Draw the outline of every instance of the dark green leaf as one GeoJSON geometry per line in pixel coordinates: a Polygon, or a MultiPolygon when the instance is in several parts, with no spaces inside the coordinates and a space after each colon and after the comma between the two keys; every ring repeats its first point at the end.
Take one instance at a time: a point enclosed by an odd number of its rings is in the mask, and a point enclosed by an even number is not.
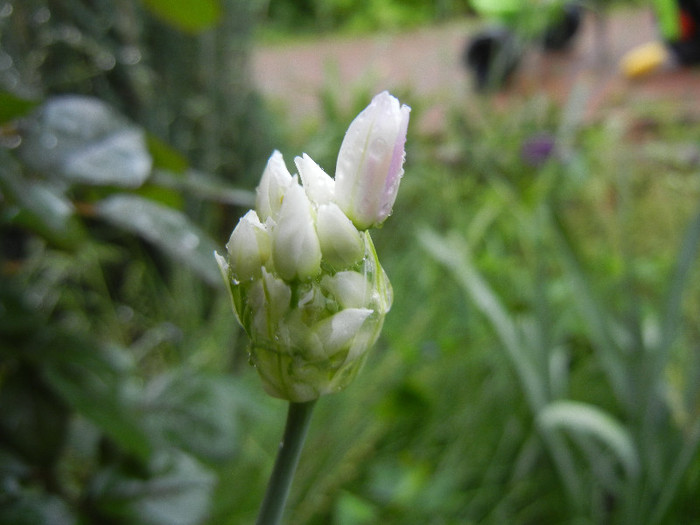
{"type": "Polygon", "coordinates": [[[23,140],[18,152],[29,167],[41,173],[47,178],[60,177],[71,183],[79,183],[128,187],[138,187],[145,181],[150,173],[152,161],[147,149],[144,133],[107,105],[98,99],[76,96],[60,96],[51,99],[41,107],[34,117],[24,122],[22,130],[23,140]]]}
{"type": "Polygon", "coordinates": [[[185,216],[177,211],[134,195],[119,194],[107,198],[97,203],[95,210],[99,217],[123,229],[136,234],[155,245],[171,257],[190,266],[198,275],[210,284],[217,285],[221,279],[213,255],[217,247],[214,242],[185,216]]]}
{"type": "Polygon", "coordinates": [[[146,135],[148,149],[153,159],[154,168],[158,168],[168,170],[175,173],[183,173],[189,166],[187,159],[183,155],[168,144],[151,133],[146,135]]]}
{"type": "Polygon", "coordinates": [[[74,345],[55,343],[53,352],[48,353],[44,374],[55,390],[79,413],[89,420],[123,449],[143,459],[147,458],[151,451],[151,444],[146,433],[142,428],[137,409],[137,399],[139,390],[128,374],[131,365],[127,353],[117,347],[105,348],[91,348],[74,340],[74,345]]]}
{"type": "Polygon", "coordinates": [[[63,500],[55,496],[48,496],[32,491],[21,491],[16,494],[10,495],[6,493],[2,494],[0,509],[0,523],[4,524],[21,525],[76,525],[77,521],[63,500]]]}
{"type": "Polygon", "coordinates": [[[181,30],[188,32],[198,32],[212,27],[219,21],[221,14],[220,3],[216,0],[200,0],[196,2],[188,0],[143,0],[145,6],[153,13],[164,21],[181,30]]]}
{"type": "Polygon", "coordinates": [[[163,442],[174,445],[209,461],[219,461],[230,457],[236,450],[236,433],[237,407],[240,396],[231,381],[224,378],[190,373],[169,373],[156,377],[149,382],[144,390],[142,410],[151,436],[160,438],[163,442]]]}
{"type": "Polygon", "coordinates": [[[0,91],[0,124],[4,124],[27,114],[37,106],[37,102],[21,98],[5,91],[0,91]]]}
{"type": "Polygon", "coordinates": [[[35,368],[24,366],[11,371],[7,370],[0,385],[0,443],[9,447],[31,463],[46,466],[53,465],[61,451],[67,431],[68,413],[65,405],[45,383],[35,368]]]}
{"type": "Polygon", "coordinates": [[[139,479],[128,476],[116,468],[107,469],[98,474],[94,480],[91,489],[95,504],[102,514],[115,518],[121,523],[128,523],[136,525],[193,525],[201,522],[209,510],[210,498],[214,483],[214,476],[192,458],[182,453],[161,451],[149,464],[147,479],[139,479]]]}
{"type": "Polygon", "coordinates": [[[74,211],[72,204],[55,185],[41,181],[28,180],[22,177],[20,165],[6,152],[0,151],[0,188],[8,196],[10,201],[16,204],[21,210],[25,210],[39,220],[46,229],[57,232],[65,229],[74,211]]]}

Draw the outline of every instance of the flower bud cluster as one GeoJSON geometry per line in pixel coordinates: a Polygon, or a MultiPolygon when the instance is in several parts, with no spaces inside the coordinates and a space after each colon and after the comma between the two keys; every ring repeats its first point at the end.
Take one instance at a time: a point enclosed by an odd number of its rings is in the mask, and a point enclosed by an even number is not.
{"type": "Polygon", "coordinates": [[[236,316],[251,340],[250,357],[270,395],[296,402],[309,401],[327,393],[339,391],[350,383],[364,362],[369,348],[376,341],[392,301],[391,285],[378,260],[368,229],[382,223],[390,214],[403,170],[404,147],[409,109],[385,91],[376,97],[351,125],[341,147],[335,180],[307,155],[295,158],[298,175],[290,174],[281,153],[275,151],[269,159],[257,189],[255,208],[246,213],[233,231],[227,244],[227,257],[215,255],[231,296],[236,316]]]}

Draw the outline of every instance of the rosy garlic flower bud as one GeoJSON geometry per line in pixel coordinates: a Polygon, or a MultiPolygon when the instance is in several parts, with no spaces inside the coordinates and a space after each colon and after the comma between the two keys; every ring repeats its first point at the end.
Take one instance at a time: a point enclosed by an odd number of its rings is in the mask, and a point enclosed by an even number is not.
{"type": "Polygon", "coordinates": [[[261,275],[261,268],[270,256],[270,236],[264,225],[260,223],[257,213],[253,210],[249,210],[241,219],[232,233],[226,246],[232,273],[239,280],[252,279],[261,275]]]}
{"type": "Polygon", "coordinates": [[[269,159],[257,189],[256,206],[240,219],[227,244],[227,257],[215,254],[238,320],[250,339],[250,361],[256,368],[266,391],[273,396],[296,402],[305,402],[345,388],[360,370],[371,347],[378,337],[393,299],[391,285],[381,265],[367,228],[382,223],[390,213],[402,173],[403,153],[409,109],[387,93],[381,93],[352,123],[341,148],[335,181],[306,154],[295,159],[298,176],[289,173],[281,153],[275,151],[269,159]]]}
{"type": "Polygon", "coordinates": [[[351,124],[342,143],[337,161],[335,180],[336,184],[336,201],[340,207],[360,230],[378,226],[389,216],[396,198],[400,181],[403,175],[404,149],[410,110],[408,106],[400,104],[398,100],[385,91],[374,97],[369,106],[359,114],[351,124]]]}
{"type": "Polygon", "coordinates": [[[279,151],[275,151],[271,156],[264,171],[260,182],[256,190],[256,210],[261,220],[266,221],[269,217],[276,218],[281,207],[284,194],[289,187],[295,183],[285,164],[282,155],[279,151]]]}
{"type": "Polygon", "coordinates": [[[284,195],[277,222],[272,233],[272,254],[275,268],[281,277],[286,280],[299,279],[304,280],[315,276],[320,272],[321,250],[314,222],[311,205],[302,187],[295,183],[290,186],[284,195]]]}
{"type": "Polygon", "coordinates": [[[351,267],[359,261],[364,255],[364,247],[360,233],[349,219],[335,203],[320,205],[317,212],[317,232],[323,257],[328,263],[336,269],[343,269],[351,267]]]}

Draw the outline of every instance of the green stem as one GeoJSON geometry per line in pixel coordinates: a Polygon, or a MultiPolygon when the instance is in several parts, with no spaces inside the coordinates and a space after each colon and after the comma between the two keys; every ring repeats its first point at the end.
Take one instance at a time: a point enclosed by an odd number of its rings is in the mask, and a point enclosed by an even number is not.
{"type": "Polygon", "coordinates": [[[290,402],[284,434],[279,446],[278,452],[274,467],[258,517],[255,525],[277,525],[281,519],[291,484],[305,439],[316,400],[300,403],[290,402]]]}

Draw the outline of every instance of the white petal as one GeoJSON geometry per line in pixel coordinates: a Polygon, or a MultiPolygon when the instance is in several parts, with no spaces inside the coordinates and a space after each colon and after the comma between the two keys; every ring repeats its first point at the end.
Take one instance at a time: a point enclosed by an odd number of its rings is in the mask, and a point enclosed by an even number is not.
{"type": "Polygon", "coordinates": [[[270,255],[270,240],[269,235],[264,225],[260,223],[258,216],[254,210],[249,210],[239,221],[232,233],[226,246],[228,251],[231,269],[235,278],[241,281],[260,276],[261,268],[270,255]]]}
{"type": "Polygon", "coordinates": [[[304,156],[295,158],[295,162],[305,190],[308,197],[316,206],[332,202],[334,197],[334,190],[335,182],[321,167],[306,154],[302,154],[304,156]]]}
{"type": "Polygon", "coordinates": [[[264,222],[269,217],[275,218],[280,210],[284,194],[294,181],[285,164],[282,154],[278,151],[274,151],[269,159],[258,186],[256,190],[256,209],[260,219],[264,222]]]}
{"type": "Polygon", "coordinates": [[[350,220],[335,203],[320,205],[317,213],[316,226],[322,253],[325,260],[337,269],[343,269],[352,266],[362,259],[364,252],[364,247],[361,235],[350,220]]]}
{"type": "Polygon", "coordinates": [[[314,331],[319,340],[322,345],[325,355],[329,357],[351,344],[353,339],[359,332],[364,322],[374,311],[362,308],[347,308],[320,322],[314,327],[314,331]]]}
{"type": "Polygon", "coordinates": [[[286,192],[280,210],[277,224],[272,235],[272,254],[275,268],[278,274],[285,280],[292,280],[296,278],[303,280],[313,277],[320,272],[321,250],[312,215],[311,205],[302,187],[294,183],[286,192]]]}
{"type": "Polygon", "coordinates": [[[336,202],[360,230],[382,223],[391,212],[403,171],[404,148],[410,108],[406,105],[401,106],[398,100],[387,92],[382,92],[374,98],[368,107],[359,114],[349,127],[340,149],[337,162],[335,179],[336,183],[336,202]]]}
{"type": "Polygon", "coordinates": [[[322,286],[331,293],[341,308],[365,308],[371,303],[372,297],[372,290],[365,276],[357,272],[351,271],[338,272],[332,276],[324,276],[321,282],[322,286]]]}

